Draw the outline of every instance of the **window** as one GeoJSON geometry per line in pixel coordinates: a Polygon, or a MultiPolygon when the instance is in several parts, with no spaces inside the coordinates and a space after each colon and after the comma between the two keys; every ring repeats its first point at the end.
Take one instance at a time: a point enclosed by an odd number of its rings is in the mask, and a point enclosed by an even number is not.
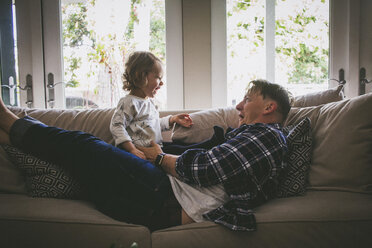
{"type": "Polygon", "coordinates": [[[249,81],[259,78],[264,78],[283,85],[295,95],[305,94],[310,92],[323,90],[328,87],[329,26],[329,0],[227,0],[227,65],[228,105],[235,105],[237,101],[243,97],[245,87],[249,81]]]}
{"type": "Polygon", "coordinates": [[[17,61],[16,54],[17,56],[16,40],[15,23],[13,26],[12,22],[15,22],[15,10],[14,5],[12,0],[4,0],[0,2],[0,14],[1,18],[0,33],[0,91],[2,98],[6,104],[16,105],[18,101],[16,91],[17,93],[17,61]]]}
{"type": "MultiPolygon", "coordinates": [[[[345,93],[349,98],[358,94],[359,66],[368,67],[370,63],[367,27],[370,23],[367,12],[370,4],[364,1],[351,4],[347,1],[327,0],[176,0],[106,0],[16,0],[19,77],[20,86],[25,89],[28,76],[32,76],[33,87],[31,107],[44,108],[53,107],[62,108],[65,104],[65,90],[68,99],[87,105],[106,107],[116,103],[122,92],[120,82],[121,73],[115,76],[110,74],[110,67],[122,69],[119,65],[136,42],[133,37],[120,47],[122,40],[118,39],[109,43],[114,51],[123,51],[123,54],[112,53],[117,64],[107,64],[110,45],[106,45],[102,55],[96,51],[101,37],[94,25],[105,26],[105,32],[114,29],[113,24],[99,24],[99,19],[92,16],[96,12],[94,5],[105,7],[116,6],[114,10],[107,10],[104,19],[115,19],[122,23],[129,23],[130,11],[136,9],[136,14],[144,6],[150,6],[150,24],[141,27],[141,19],[131,27],[150,30],[145,36],[141,35],[141,41],[150,39],[149,49],[162,58],[166,64],[167,82],[158,95],[161,109],[174,110],[185,109],[199,109],[232,105],[241,99],[248,81],[257,78],[263,78],[283,84],[296,95],[335,86],[337,81],[327,81],[327,78],[338,79],[339,70],[344,69],[346,82],[345,93]],[[61,20],[73,13],[72,5],[79,6],[76,10],[77,17],[84,17],[86,30],[82,29],[80,44],[69,46],[73,37],[66,37],[62,43],[62,34],[73,30],[62,30],[61,20]],[[55,94],[54,103],[47,86],[50,73],[54,75],[55,94]],[[126,11],[117,11],[119,5],[127,5],[126,11]],[[79,53],[85,49],[88,55],[81,57],[79,53]],[[86,68],[94,68],[88,76],[86,68]],[[121,14],[117,17],[112,16],[113,12],[121,14]],[[86,10],[79,12],[81,7],[86,6],[86,10]],[[165,43],[165,28],[167,31],[165,43]],[[156,39],[158,43],[151,43],[156,39]]],[[[19,90],[20,105],[25,107],[30,97],[25,90],[19,90]]],[[[119,31],[125,34],[128,30],[128,26],[123,26],[119,31]]],[[[7,98],[7,88],[3,88],[3,96],[7,98]]]]}
{"type": "MultiPolygon", "coordinates": [[[[81,1],[61,0],[62,24],[64,75],[66,103],[67,108],[115,107],[121,97],[126,94],[122,88],[122,75],[124,71],[124,64],[128,54],[134,50],[150,50],[163,61],[165,67],[165,11],[164,0],[132,0],[128,1],[110,0],[81,1]]],[[[157,98],[160,109],[166,109],[166,86],[158,92],[157,98]]]]}

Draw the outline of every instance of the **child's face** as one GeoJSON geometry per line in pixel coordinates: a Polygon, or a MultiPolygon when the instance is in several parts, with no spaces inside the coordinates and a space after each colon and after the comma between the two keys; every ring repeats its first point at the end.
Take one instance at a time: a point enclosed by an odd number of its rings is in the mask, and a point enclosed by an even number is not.
{"type": "Polygon", "coordinates": [[[143,92],[145,93],[146,97],[150,97],[153,98],[164,83],[162,82],[163,72],[162,67],[160,63],[156,63],[154,66],[154,67],[152,72],[148,73],[147,78],[147,85],[142,88],[143,92]]]}

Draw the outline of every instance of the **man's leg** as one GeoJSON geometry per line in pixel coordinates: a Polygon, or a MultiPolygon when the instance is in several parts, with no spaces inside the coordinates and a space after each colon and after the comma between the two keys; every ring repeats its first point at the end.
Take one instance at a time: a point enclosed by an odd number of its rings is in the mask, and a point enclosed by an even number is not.
{"type": "MultiPolygon", "coordinates": [[[[140,224],[145,224],[146,218],[162,207],[163,202],[170,194],[170,187],[168,177],[160,170],[149,162],[141,159],[133,155],[106,143],[103,141],[89,134],[77,131],[68,131],[53,127],[49,127],[42,124],[33,124],[24,135],[21,142],[18,146],[25,151],[47,160],[61,165],[66,168],[81,181],[87,192],[89,199],[95,202],[102,211],[116,219],[128,221],[140,224]]],[[[28,122],[24,118],[16,121],[10,134],[11,141],[14,128],[21,122],[28,122]]]]}
{"type": "Polygon", "coordinates": [[[9,133],[11,127],[16,120],[20,118],[18,117],[9,110],[8,109],[5,105],[1,98],[0,99],[0,128],[7,133],[9,133]]]}

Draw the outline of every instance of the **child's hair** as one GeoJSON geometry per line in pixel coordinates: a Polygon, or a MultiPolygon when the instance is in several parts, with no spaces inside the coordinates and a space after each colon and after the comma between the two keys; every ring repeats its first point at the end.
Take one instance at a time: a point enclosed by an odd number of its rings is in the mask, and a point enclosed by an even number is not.
{"type": "Polygon", "coordinates": [[[131,53],[127,60],[125,64],[125,71],[123,75],[123,89],[129,91],[136,88],[140,88],[146,85],[147,83],[146,77],[149,72],[153,72],[154,66],[157,62],[161,64],[160,59],[150,52],[144,51],[137,51],[132,53],[131,53]]]}

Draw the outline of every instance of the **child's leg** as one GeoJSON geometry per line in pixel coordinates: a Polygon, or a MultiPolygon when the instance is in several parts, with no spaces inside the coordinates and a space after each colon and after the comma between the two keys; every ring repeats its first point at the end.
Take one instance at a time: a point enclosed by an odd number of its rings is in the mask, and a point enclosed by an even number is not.
{"type": "Polygon", "coordinates": [[[214,131],[214,135],[209,139],[199,143],[190,144],[182,143],[163,143],[163,151],[166,153],[178,155],[182,154],[184,152],[189,149],[206,149],[208,150],[225,142],[224,134],[224,130],[223,128],[218,126],[213,127],[214,131]]]}

